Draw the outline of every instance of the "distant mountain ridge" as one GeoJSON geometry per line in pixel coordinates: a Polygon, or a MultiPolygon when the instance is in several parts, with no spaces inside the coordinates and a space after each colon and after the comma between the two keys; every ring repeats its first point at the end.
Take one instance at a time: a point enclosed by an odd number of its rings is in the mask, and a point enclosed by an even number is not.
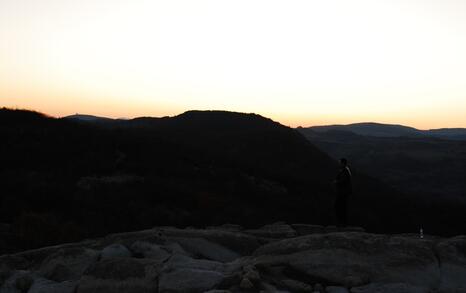
{"type": "Polygon", "coordinates": [[[76,113],[76,114],[63,117],[64,119],[68,119],[78,121],[88,122],[107,121],[114,121],[115,119],[105,117],[90,115],[84,114],[80,114],[76,113]]]}
{"type": "Polygon", "coordinates": [[[321,133],[331,131],[345,131],[364,136],[385,137],[430,137],[446,139],[461,140],[466,140],[466,128],[446,128],[422,130],[407,126],[395,124],[386,124],[371,122],[364,122],[360,123],[356,123],[344,125],[335,124],[337,125],[313,126],[300,129],[306,129],[321,133]]]}
{"type": "MultiPolygon", "coordinates": [[[[361,123],[343,124],[321,125],[306,127],[297,127],[301,130],[310,130],[318,132],[339,131],[350,132],[357,135],[379,137],[429,137],[445,139],[460,140],[466,140],[466,128],[443,128],[423,130],[408,126],[397,124],[388,124],[373,122],[359,122],[361,123]]],[[[199,111],[193,110],[171,117],[139,117],[132,119],[115,119],[106,117],[83,114],[76,114],[63,117],[65,119],[86,122],[106,122],[131,121],[132,124],[152,124],[157,121],[176,117],[182,119],[188,119],[192,117],[200,116],[204,111],[199,111]]],[[[205,111],[213,115],[220,115],[230,112],[224,111],[205,111]]],[[[251,115],[262,116],[255,114],[248,114],[251,115]]]]}

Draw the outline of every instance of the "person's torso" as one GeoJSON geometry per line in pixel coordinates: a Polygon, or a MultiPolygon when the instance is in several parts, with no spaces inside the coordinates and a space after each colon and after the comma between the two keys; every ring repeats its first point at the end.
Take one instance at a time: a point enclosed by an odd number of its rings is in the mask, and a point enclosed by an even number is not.
{"type": "Polygon", "coordinates": [[[337,176],[337,188],[341,191],[351,192],[352,186],[351,179],[352,175],[350,170],[349,167],[346,167],[341,169],[337,176]]]}

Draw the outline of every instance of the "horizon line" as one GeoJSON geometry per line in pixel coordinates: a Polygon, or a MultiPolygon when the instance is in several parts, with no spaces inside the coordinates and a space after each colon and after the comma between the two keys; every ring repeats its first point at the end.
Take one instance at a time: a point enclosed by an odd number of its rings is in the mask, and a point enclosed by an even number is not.
{"type": "Polygon", "coordinates": [[[149,116],[145,115],[129,117],[121,117],[101,115],[96,114],[84,113],[75,112],[74,114],[62,115],[52,115],[41,111],[23,107],[11,107],[1,106],[0,110],[1,109],[21,111],[25,111],[34,112],[44,115],[47,117],[58,119],[61,119],[73,116],[90,116],[98,118],[116,120],[130,120],[140,118],[162,118],[167,117],[172,118],[183,114],[187,112],[193,111],[206,112],[210,111],[215,112],[225,112],[245,114],[254,114],[266,118],[283,125],[294,129],[297,128],[325,127],[330,126],[346,126],[360,124],[377,124],[387,126],[395,126],[408,127],[417,130],[421,131],[425,131],[445,129],[466,129],[466,127],[444,127],[423,129],[404,124],[394,123],[388,123],[373,121],[364,121],[345,123],[318,124],[306,126],[298,125],[300,126],[294,126],[286,125],[279,121],[272,118],[259,113],[253,112],[246,112],[234,111],[222,109],[210,109],[208,110],[192,109],[180,112],[179,114],[159,116],[149,116]]]}

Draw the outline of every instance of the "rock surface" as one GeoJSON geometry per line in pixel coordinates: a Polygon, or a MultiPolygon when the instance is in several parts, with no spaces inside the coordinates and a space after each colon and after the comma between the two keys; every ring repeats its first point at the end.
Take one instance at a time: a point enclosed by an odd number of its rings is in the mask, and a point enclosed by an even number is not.
{"type": "Polygon", "coordinates": [[[414,235],[386,235],[365,233],[361,228],[340,229],[315,225],[276,223],[258,229],[248,230],[235,225],[226,225],[204,229],[180,229],[169,227],[162,227],[136,232],[115,234],[99,239],[55,246],[9,255],[0,256],[0,293],[15,292],[39,293],[44,292],[75,292],[80,293],[97,292],[314,292],[344,293],[387,292],[466,292],[466,235],[447,239],[428,237],[420,239],[414,235]]]}

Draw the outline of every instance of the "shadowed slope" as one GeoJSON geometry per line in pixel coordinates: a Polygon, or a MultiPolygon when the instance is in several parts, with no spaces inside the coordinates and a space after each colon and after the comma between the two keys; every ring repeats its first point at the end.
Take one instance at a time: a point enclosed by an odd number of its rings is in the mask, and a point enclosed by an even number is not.
{"type": "MultiPolygon", "coordinates": [[[[217,111],[190,111],[175,117],[114,120],[108,123],[78,123],[68,119],[54,119],[27,112],[15,112],[4,109],[0,111],[0,119],[11,121],[0,128],[3,141],[1,145],[1,222],[13,223],[14,247],[36,247],[46,244],[72,240],[119,231],[135,230],[159,225],[200,226],[230,222],[250,226],[255,226],[278,220],[328,224],[333,222],[333,206],[334,195],[332,181],[338,168],[336,162],[315,147],[295,130],[257,115],[217,111]],[[22,116],[34,115],[33,123],[22,116]]],[[[375,231],[409,231],[417,228],[415,208],[398,193],[355,170],[355,190],[351,212],[354,223],[375,231]]]]}

